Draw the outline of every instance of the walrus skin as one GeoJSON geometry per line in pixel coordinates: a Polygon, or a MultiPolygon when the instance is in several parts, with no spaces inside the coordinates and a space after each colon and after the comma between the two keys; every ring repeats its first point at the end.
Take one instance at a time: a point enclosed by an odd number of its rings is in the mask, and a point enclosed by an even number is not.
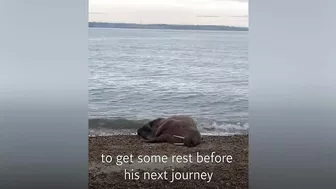
{"type": "Polygon", "coordinates": [[[149,122],[137,130],[137,134],[148,141],[145,142],[152,143],[173,143],[176,145],[184,145],[190,147],[198,146],[201,142],[201,135],[197,128],[196,124],[192,118],[188,116],[172,116],[165,119],[163,118],[158,118],[149,122]]]}

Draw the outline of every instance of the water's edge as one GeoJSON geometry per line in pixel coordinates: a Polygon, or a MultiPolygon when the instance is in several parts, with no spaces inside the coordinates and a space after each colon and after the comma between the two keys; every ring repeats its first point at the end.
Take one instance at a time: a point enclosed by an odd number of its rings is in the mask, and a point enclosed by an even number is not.
{"type": "MultiPolygon", "coordinates": [[[[135,120],[122,118],[107,119],[105,118],[93,118],[89,120],[89,136],[100,136],[123,135],[135,135],[137,129],[150,120],[150,119],[135,120]]],[[[196,121],[198,129],[199,129],[202,135],[219,136],[227,136],[241,134],[247,134],[249,127],[247,122],[243,123],[239,122],[226,122],[206,121],[196,121]]]]}

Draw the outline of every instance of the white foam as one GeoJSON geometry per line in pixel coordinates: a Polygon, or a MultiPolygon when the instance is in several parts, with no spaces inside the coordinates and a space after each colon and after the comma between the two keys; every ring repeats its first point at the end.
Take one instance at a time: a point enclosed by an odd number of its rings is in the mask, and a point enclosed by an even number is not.
{"type": "Polygon", "coordinates": [[[248,123],[244,123],[242,126],[240,122],[239,122],[235,124],[229,123],[218,124],[215,122],[214,122],[210,125],[210,129],[219,130],[228,130],[226,131],[234,130],[239,131],[244,130],[248,130],[249,128],[249,127],[248,123]]]}
{"type": "MultiPolygon", "coordinates": [[[[211,122],[213,123],[207,125],[203,124],[202,124],[198,126],[199,130],[203,136],[228,136],[246,134],[248,133],[249,125],[248,123],[240,124],[242,123],[223,123],[211,122]]],[[[90,137],[101,136],[105,136],[124,135],[137,135],[136,130],[132,129],[117,129],[119,130],[113,129],[100,128],[98,129],[90,129],[89,131],[89,135],[90,137]]]]}

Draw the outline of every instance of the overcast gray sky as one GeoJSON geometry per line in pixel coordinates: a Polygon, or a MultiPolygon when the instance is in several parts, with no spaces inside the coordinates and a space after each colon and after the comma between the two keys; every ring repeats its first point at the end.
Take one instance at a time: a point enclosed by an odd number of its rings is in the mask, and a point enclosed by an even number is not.
{"type": "Polygon", "coordinates": [[[149,24],[153,23],[176,24],[188,24],[211,25],[248,26],[248,0],[89,0],[89,21],[117,22],[130,23],[138,23],[149,24]]]}

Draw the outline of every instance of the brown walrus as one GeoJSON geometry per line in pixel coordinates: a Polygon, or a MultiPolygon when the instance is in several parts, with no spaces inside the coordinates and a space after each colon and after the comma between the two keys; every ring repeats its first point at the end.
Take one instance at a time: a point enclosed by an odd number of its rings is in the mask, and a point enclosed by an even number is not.
{"type": "Polygon", "coordinates": [[[151,143],[162,143],[166,142],[169,143],[173,143],[176,145],[184,145],[190,147],[196,146],[201,143],[201,135],[197,128],[196,124],[192,118],[188,116],[172,116],[165,119],[163,118],[158,118],[147,123],[143,126],[137,130],[138,135],[147,140],[146,142],[151,143]]]}

